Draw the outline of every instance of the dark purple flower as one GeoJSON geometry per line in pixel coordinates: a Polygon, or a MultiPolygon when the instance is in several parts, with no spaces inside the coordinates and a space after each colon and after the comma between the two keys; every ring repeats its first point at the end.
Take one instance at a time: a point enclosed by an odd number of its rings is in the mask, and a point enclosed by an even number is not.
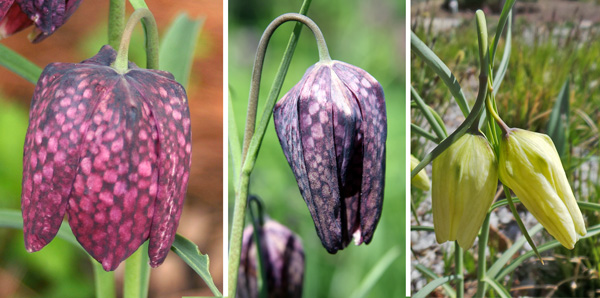
{"type": "Polygon", "coordinates": [[[130,63],[128,72],[121,74],[110,66],[117,54],[110,46],[104,46],[96,56],[77,64],[53,63],[45,68],[37,84],[31,104],[30,121],[25,142],[22,193],[22,208],[26,249],[31,252],[40,250],[55,237],[66,211],[74,235],[88,253],[102,264],[105,270],[113,270],[149,238],[150,265],[156,267],[164,261],[174,239],[187,187],[191,158],[191,142],[190,119],[185,89],[174,80],[172,75],[164,71],[141,69],[130,63]]]}
{"type": "MultiPolygon", "coordinates": [[[[286,227],[273,220],[267,220],[259,231],[261,253],[265,268],[267,277],[266,282],[268,297],[302,297],[302,290],[305,262],[304,251],[302,245],[301,239],[286,227]]],[[[253,236],[254,229],[251,225],[244,229],[243,237],[242,248],[238,278],[238,286],[237,297],[244,298],[252,298],[259,297],[259,291],[257,281],[257,277],[260,273],[257,264],[257,252],[255,240],[253,236]]]]}
{"type": "Polygon", "coordinates": [[[58,28],[63,25],[78,7],[82,0],[2,0],[0,3],[0,38],[4,38],[20,31],[33,24],[36,24],[29,38],[32,42],[36,43],[41,41],[53,33],[58,28]]]}
{"type": "Polygon", "coordinates": [[[301,81],[290,90],[275,106],[273,115],[276,131],[285,155],[294,173],[302,195],[307,204],[323,246],[332,254],[348,245],[353,236],[357,245],[370,242],[381,214],[384,186],[385,158],[385,144],[387,132],[386,111],[383,91],[380,84],[364,70],[340,61],[318,62],[308,69],[301,81]]]}

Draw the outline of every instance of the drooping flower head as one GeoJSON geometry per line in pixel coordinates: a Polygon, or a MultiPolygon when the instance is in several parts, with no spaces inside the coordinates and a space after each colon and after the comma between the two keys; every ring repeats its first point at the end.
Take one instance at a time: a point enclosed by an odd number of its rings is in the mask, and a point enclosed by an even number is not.
{"type": "Polygon", "coordinates": [[[295,175],[301,193],[308,207],[323,245],[329,253],[334,253],[348,245],[353,236],[357,245],[370,242],[380,217],[383,198],[385,165],[385,146],[387,131],[386,111],[383,91],[380,84],[369,74],[360,68],[338,61],[318,62],[309,68],[300,82],[296,85],[276,104],[273,114],[276,131],[284,153],[295,175]]]}
{"type": "Polygon", "coordinates": [[[81,0],[2,0],[0,3],[0,38],[5,38],[20,31],[33,24],[35,26],[28,38],[35,43],[40,42],[50,35],[57,29],[64,24],[79,6],[81,0]]]}
{"type": "MultiPolygon", "coordinates": [[[[302,291],[305,263],[305,257],[301,239],[288,228],[273,220],[267,220],[258,232],[260,240],[261,255],[266,272],[267,280],[262,282],[267,286],[268,297],[302,297],[302,291]]],[[[242,244],[242,249],[238,279],[238,287],[237,297],[244,298],[252,298],[259,297],[257,278],[260,274],[258,265],[257,248],[253,234],[255,229],[251,225],[244,229],[242,244]]]]}
{"type": "MultiPolygon", "coordinates": [[[[429,191],[431,187],[431,183],[428,176],[424,169],[423,168],[411,181],[411,185],[424,191],[429,191]]],[[[412,155],[411,156],[411,172],[420,162],[417,158],[412,155]]]]}
{"type": "Polygon", "coordinates": [[[53,63],[45,68],[37,84],[31,104],[30,121],[25,141],[22,200],[25,246],[29,252],[40,250],[54,238],[66,213],[74,235],[88,253],[102,264],[105,270],[113,270],[149,238],[150,265],[156,267],[163,262],[174,239],[187,187],[191,157],[191,142],[190,119],[185,89],[174,80],[172,75],[162,71],[141,69],[130,63],[127,73],[119,73],[110,67],[117,53],[109,46],[104,46],[96,56],[77,64],[53,63]]]}
{"type": "Polygon", "coordinates": [[[457,240],[462,248],[467,249],[472,246],[485,218],[487,211],[491,206],[498,183],[497,165],[494,153],[486,139],[481,135],[466,133],[433,160],[432,169],[432,204],[435,235],[438,243],[457,240]]]}
{"type": "Polygon", "coordinates": [[[524,205],[545,228],[554,237],[564,246],[572,250],[579,237],[586,234],[586,230],[582,215],[570,186],[557,151],[549,136],[542,134],[519,129],[511,129],[508,134],[501,137],[499,157],[499,179],[512,190],[524,205]]]}

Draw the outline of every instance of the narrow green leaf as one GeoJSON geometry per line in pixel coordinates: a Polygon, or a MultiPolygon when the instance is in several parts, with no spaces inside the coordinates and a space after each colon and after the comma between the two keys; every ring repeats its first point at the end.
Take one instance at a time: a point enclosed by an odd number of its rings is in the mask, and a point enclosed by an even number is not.
{"type": "Polygon", "coordinates": [[[418,226],[412,225],[411,227],[411,231],[427,231],[432,232],[434,231],[434,227],[430,226],[418,226]]]}
{"type": "Polygon", "coordinates": [[[399,247],[395,246],[388,250],[388,252],[382,257],[379,260],[371,270],[369,271],[351,297],[364,297],[373,287],[380,278],[394,261],[401,255],[401,251],[399,247]]]}
{"type": "Polygon", "coordinates": [[[502,82],[506,74],[510,58],[512,41],[512,11],[509,15],[507,26],[507,33],[503,56],[500,64],[496,73],[494,77],[493,86],[493,90],[492,95],[495,96],[500,88],[502,82]]]}
{"type": "MultiPolygon", "coordinates": [[[[535,254],[533,251],[529,251],[518,257],[512,262],[507,266],[502,269],[498,274],[495,279],[497,281],[501,281],[505,276],[513,271],[521,264],[527,259],[535,254]]],[[[538,249],[539,252],[543,252],[562,245],[556,240],[551,241],[539,246],[538,249]]],[[[586,235],[579,238],[580,240],[592,237],[600,234],[600,224],[589,228],[586,235]]]]}
{"type": "Polygon", "coordinates": [[[24,57],[3,45],[0,43],[0,65],[1,65],[35,85],[37,81],[42,72],[42,69],[24,57]]]}
{"type": "Polygon", "coordinates": [[[159,61],[160,69],[170,72],[174,75],[175,79],[186,88],[188,83],[192,64],[194,51],[200,30],[201,26],[204,22],[204,18],[194,20],[189,18],[186,13],[180,13],[170,25],[161,42],[159,54],[159,61]]]}
{"type": "Polygon", "coordinates": [[[505,298],[511,298],[510,292],[495,280],[492,279],[487,276],[484,279],[484,281],[490,285],[499,295],[500,297],[505,298]]]}
{"type": "Polygon", "coordinates": [[[503,7],[498,24],[496,34],[494,38],[490,60],[492,64],[495,58],[495,56],[498,44],[500,38],[505,25],[507,21],[508,17],[511,12],[512,8],[516,1],[517,0],[509,0],[507,1],[506,1],[503,7]]]}
{"type": "Polygon", "coordinates": [[[566,136],[569,123],[569,117],[570,81],[570,77],[565,80],[551,113],[547,126],[547,131],[549,135],[554,143],[558,153],[562,157],[565,153],[567,141],[567,136],[566,136]]]}
{"type": "Polygon", "coordinates": [[[535,244],[531,238],[520,217],[512,201],[512,197],[509,189],[507,186],[503,185],[505,195],[507,198],[509,207],[522,233],[538,258],[543,265],[543,261],[540,254],[539,253],[535,244]]]}
{"type": "Polygon", "coordinates": [[[438,144],[440,143],[440,139],[434,135],[430,133],[424,129],[418,126],[413,123],[411,123],[411,133],[414,134],[420,135],[438,144]]]}
{"type": "MultiPolygon", "coordinates": [[[[416,264],[415,269],[416,269],[422,273],[427,277],[431,279],[436,279],[441,277],[437,275],[437,274],[428,268],[420,264],[416,264]]],[[[446,283],[442,284],[442,287],[446,292],[450,298],[455,298],[456,296],[456,292],[451,286],[446,283]]]]}
{"type": "Polygon", "coordinates": [[[411,49],[428,64],[442,80],[449,89],[460,108],[464,116],[468,115],[470,110],[464,94],[456,78],[449,69],[438,56],[421,41],[415,33],[411,31],[411,49]]]}
{"type": "MultiPolygon", "coordinates": [[[[521,248],[527,241],[525,237],[521,237],[516,241],[514,243],[510,248],[505,251],[502,255],[489,269],[486,274],[492,278],[495,278],[498,273],[504,266],[510,262],[513,257],[521,248]]],[[[528,231],[529,235],[534,235],[541,231],[543,227],[541,224],[538,224],[528,231]]]]}
{"type": "Polygon", "coordinates": [[[414,88],[411,85],[411,94],[412,98],[417,105],[426,119],[439,140],[442,140],[447,137],[446,131],[441,129],[443,125],[440,126],[439,122],[435,119],[429,108],[414,88]]]}
{"type": "Polygon", "coordinates": [[[426,285],[420,290],[411,297],[416,298],[422,298],[429,297],[428,295],[432,292],[438,287],[451,281],[461,279],[463,278],[460,276],[452,275],[450,276],[446,276],[437,278],[433,280],[426,285]]]}
{"type": "Polygon", "coordinates": [[[175,240],[171,248],[176,254],[202,278],[215,296],[222,296],[218,289],[214,283],[209,271],[209,256],[201,254],[198,248],[194,243],[180,235],[176,234],[175,240]]]}

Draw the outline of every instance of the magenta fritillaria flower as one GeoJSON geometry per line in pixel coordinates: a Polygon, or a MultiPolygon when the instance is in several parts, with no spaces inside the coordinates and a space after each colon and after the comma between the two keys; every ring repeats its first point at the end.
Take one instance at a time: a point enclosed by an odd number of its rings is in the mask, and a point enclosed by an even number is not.
{"type": "Polygon", "coordinates": [[[307,204],[322,243],[329,253],[334,253],[348,245],[353,236],[357,245],[370,242],[380,217],[383,199],[385,163],[385,144],[387,132],[387,124],[384,94],[380,84],[364,70],[340,61],[320,62],[309,68],[300,82],[296,85],[276,104],[273,114],[276,131],[285,155],[294,173],[302,195],[307,204]]]}
{"type": "Polygon", "coordinates": [[[36,26],[29,37],[32,42],[36,43],[41,41],[53,33],[58,28],[63,25],[79,6],[81,0],[2,0],[0,3],[0,38],[7,37],[20,31],[33,24],[36,26]]]}
{"type": "Polygon", "coordinates": [[[168,72],[155,70],[141,69],[130,63],[128,71],[122,74],[110,67],[117,54],[110,46],[104,46],[96,56],[77,64],[53,63],[45,68],[37,84],[31,105],[30,120],[25,142],[23,179],[22,208],[26,249],[31,252],[40,250],[54,238],[66,212],[74,235],[88,253],[102,264],[105,270],[112,271],[149,238],[150,265],[156,267],[164,261],[174,239],[187,187],[191,158],[191,134],[189,110],[185,90],[168,72]]]}
{"type": "MultiPolygon", "coordinates": [[[[262,260],[266,274],[267,280],[263,281],[267,288],[268,297],[302,297],[302,292],[305,262],[305,257],[301,239],[288,228],[273,220],[267,220],[259,230],[260,244],[262,260]]],[[[258,264],[256,243],[253,235],[254,229],[252,225],[245,228],[243,235],[242,248],[238,278],[238,288],[237,297],[244,298],[255,298],[260,296],[256,276],[260,274],[258,264]]]]}

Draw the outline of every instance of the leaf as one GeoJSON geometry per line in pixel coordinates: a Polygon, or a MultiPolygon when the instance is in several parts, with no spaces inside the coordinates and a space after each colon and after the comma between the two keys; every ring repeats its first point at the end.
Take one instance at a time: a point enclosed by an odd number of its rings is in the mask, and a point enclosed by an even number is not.
{"type": "Polygon", "coordinates": [[[508,18],[509,18],[509,15],[512,15],[511,11],[514,4],[515,4],[516,0],[509,0],[504,3],[504,4],[499,20],[495,37],[494,38],[490,60],[492,64],[494,60],[500,36],[501,36],[503,30],[508,18]]]}
{"type": "Polygon", "coordinates": [[[505,76],[510,58],[512,41],[512,12],[510,12],[508,20],[507,33],[503,56],[497,71],[494,77],[493,86],[493,90],[492,95],[496,95],[505,76]]]}
{"type": "MultiPolygon", "coordinates": [[[[428,268],[418,263],[415,267],[418,271],[422,272],[425,276],[430,278],[433,279],[439,278],[439,276],[434,272],[428,268]]],[[[447,293],[450,298],[454,298],[456,297],[456,293],[452,287],[445,283],[445,284],[442,285],[442,287],[447,293]]]]}
{"type": "MultiPolygon", "coordinates": [[[[497,259],[495,263],[490,267],[486,274],[494,279],[498,273],[502,268],[504,266],[510,262],[512,258],[520,249],[527,241],[525,237],[521,237],[508,249],[503,253],[501,257],[497,259]]],[[[528,231],[529,235],[534,235],[541,231],[543,227],[539,223],[528,231]]]]}
{"type": "Polygon", "coordinates": [[[420,290],[411,297],[415,298],[428,297],[428,295],[438,287],[443,285],[451,281],[461,279],[463,278],[455,275],[450,275],[452,276],[446,276],[437,278],[433,280],[426,285],[420,290]]]}
{"type": "Polygon", "coordinates": [[[468,115],[470,110],[469,109],[467,101],[463,92],[456,78],[449,69],[439,57],[421,41],[415,33],[411,31],[411,49],[420,57],[425,61],[427,65],[433,69],[435,73],[439,76],[449,89],[451,93],[454,97],[464,116],[468,115]]]}
{"type": "Polygon", "coordinates": [[[364,297],[376,283],[394,261],[401,255],[401,251],[399,247],[395,246],[390,249],[383,257],[381,257],[375,266],[369,271],[351,297],[364,297]]]}
{"type": "Polygon", "coordinates": [[[500,297],[505,298],[510,298],[512,297],[506,288],[505,288],[495,280],[492,279],[487,276],[484,279],[484,281],[490,285],[499,295],[500,297]]]}
{"type": "Polygon", "coordinates": [[[20,76],[35,85],[40,75],[41,75],[42,69],[24,57],[1,44],[0,45],[0,64],[16,74],[20,76]]]}
{"type": "Polygon", "coordinates": [[[560,156],[563,157],[566,147],[567,131],[569,120],[569,111],[570,87],[569,83],[571,78],[567,78],[564,83],[552,110],[548,123],[547,128],[548,135],[551,137],[560,156]]]}
{"type": "Polygon", "coordinates": [[[176,234],[175,240],[171,248],[174,252],[204,280],[215,296],[222,296],[214,283],[209,271],[209,256],[201,254],[198,248],[194,243],[180,235],[176,234]]]}
{"type": "Polygon", "coordinates": [[[188,84],[192,63],[193,64],[193,57],[195,46],[197,41],[201,26],[204,22],[204,19],[190,19],[185,13],[181,13],[177,17],[171,24],[161,42],[159,54],[159,69],[171,72],[174,76],[176,80],[186,88],[188,84]]]}

